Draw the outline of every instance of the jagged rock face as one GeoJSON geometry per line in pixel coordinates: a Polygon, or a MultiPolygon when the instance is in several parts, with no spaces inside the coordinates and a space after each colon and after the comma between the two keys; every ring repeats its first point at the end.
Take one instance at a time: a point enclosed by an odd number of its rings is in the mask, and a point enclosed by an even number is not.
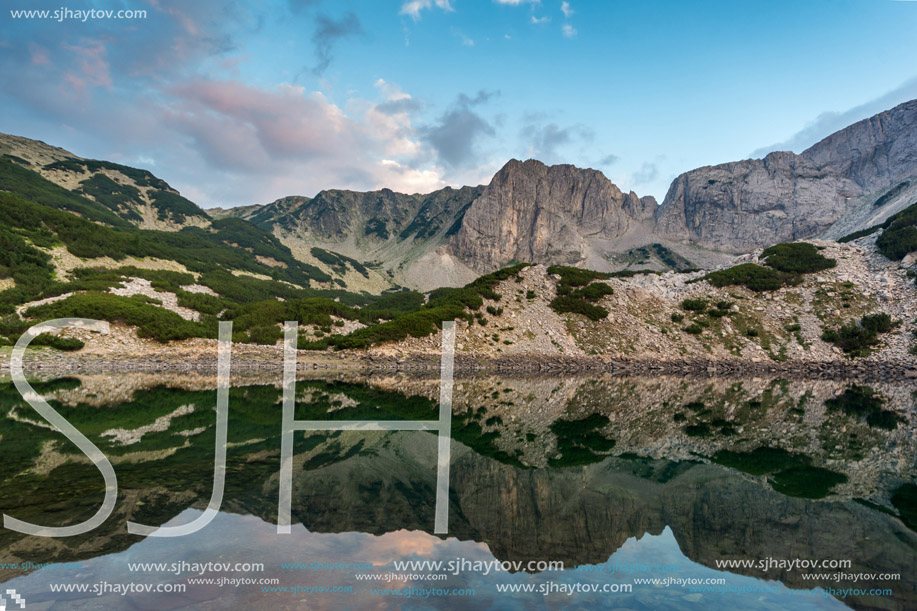
{"type": "Polygon", "coordinates": [[[624,194],[599,171],[566,165],[548,166],[534,160],[523,162],[512,160],[503,167],[465,213],[461,226],[450,245],[451,252],[479,271],[490,271],[512,261],[522,261],[576,264],[586,260],[590,237],[609,239],[622,235],[626,231],[634,217],[646,217],[651,199],[640,200],[635,193],[624,194]]]}
{"type": "Polygon", "coordinates": [[[874,192],[891,187],[912,176],[917,175],[917,100],[913,100],[859,122],[831,135],[804,151],[802,155],[817,165],[831,170],[853,180],[868,193],[874,192]]]}
{"type": "Polygon", "coordinates": [[[850,211],[857,197],[877,193],[917,174],[917,99],[855,124],[831,135],[799,155],[789,152],[774,152],[763,158],[694,169],[676,178],[655,215],[655,232],[660,236],[717,250],[738,253],[784,241],[809,238],[821,233],[850,211]]]}
{"type": "Polygon", "coordinates": [[[695,243],[707,248],[736,253],[744,253],[761,246],[811,237],[830,226],[847,211],[849,199],[860,195],[863,191],[855,182],[822,168],[806,158],[789,152],[774,152],[759,160],[748,160],[697,169],[679,176],[672,184],[661,207],[656,210],[656,231],[671,239],[695,243]]]}
{"type": "Polygon", "coordinates": [[[447,188],[426,195],[397,193],[387,189],[369,192],[334,190],[322,191],[313,198],[294,196],[286,197],[252,211],[244,217],[259,225],[279,227],[282,231],[303,237],[310,236],[323,240],[342,241],[351,236],[359,238],[368,237],[377,241],[386,241],[392,238],[400,240],[411,238],[422,240],[434,236],[447,225],[451,226],[475,197],[480,194],[481,187],[465,187],[457,189],[447,188]]]}

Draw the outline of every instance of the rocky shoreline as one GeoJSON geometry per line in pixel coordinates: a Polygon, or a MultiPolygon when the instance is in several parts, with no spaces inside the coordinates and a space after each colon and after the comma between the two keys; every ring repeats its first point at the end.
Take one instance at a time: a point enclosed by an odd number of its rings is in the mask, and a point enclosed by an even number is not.
{"type": "MultiPolygon", "coordinates": [[[[912,361],[894,361],[882,362],[845,360],[823,361],[752,361],[741,359],[710,359],[691,357],[676,360],[612,359],[585,356],[533,355],[478,356],[465,354],[455,354],[455,376],[472,376],[480,374],[509,373],[529,375],[578,374],[608,374],[662,376],[681,375],[692,377],[779,377],[797,379],[817,379],[879,381],[917,379],[917,369],[912,361]]],[[[27,374],[123,373],[216,372],[216,356],[199,355],[194,358],[174,359],[161,357],[116,359],[106,358],[75,358],[65,355],[47,353],[27,354],[23,367],[27,374]]],[[[299,351],[297,370],[364,372],[369,373],[411,372],[427,376],[439,376],[440,355],[430,354],[395,356],[371,352],[320,353],[299,351]]],[[[276,349],[276,358],[254,357],[250,355],[233,355],[232,371],[281,371],[283,367],[282,354],[276,349]]],[[[9,373],[9,359],[6,355],[0,362],[0,375],[9,373]]]]}

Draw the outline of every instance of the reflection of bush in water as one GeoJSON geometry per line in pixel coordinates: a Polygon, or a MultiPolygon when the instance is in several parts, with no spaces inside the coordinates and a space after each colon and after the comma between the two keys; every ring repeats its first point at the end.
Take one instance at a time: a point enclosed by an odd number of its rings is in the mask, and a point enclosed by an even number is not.
{"type": "Polygon", "coordinates": [[[615,441],[607,438],[598,431],[611,423],[607,417],[599,414],[592,414],[585,418],[577,420],[568,420],[560,419],[551,424],[550,428],[557,438],[557,448],[562,456],[549,460],[549,466],[572,466],[589,464],[601,461],[605,458],[605,454],[596,454],[610,451],[615,446],[615,441]]]}
{"type": "Polygon", "coordinates": [[[769,481],[775,490],[789,496],[814,499],[826,496],[835,485],[848,481],[845,475],[823,468],[811,466],[809,457],[799,454],[795,454],[779,448],[761,447],[745,453],[726,450],[722,450],[710,457],[713,462],[753,475],[771,475],[769,481]]]}
{"type": "Polygon", "coordinates": [[[829,412],[842,412],[848,416],[861,419],[865,417],[865,421],[869,426],[886,430],[894,430],[904,419],[894,412],[882,409],[886,401],[875,391],[869,387],[852,384],[845,389],[844,393],[834,398],[825,401],[825,406],[829,412]]]}
{"type": "Polygon", "coordinates": [[[891,498],[891,503],[898,511],[903,522],[912,530],[917,531],[917,485],[910,483],[903,485],[896,489],[891,498]]]}
{"type": "Polygon", "coordinates": [[[824,468],[808,466],[801,466],[788,469],[777,473],[772,477],[771,482],[775,490],[789,496],[814,499],[822,498],[826,496],[834,485],[846,482],[848,478],[844,475],[824,468]]]}
{"type": "Polygon", "coordinates": [[[763,475],[790,468],[809,465],[810,460],[805,456],[791,453],[781,448],[760,447],[750,452],[735,452],[727,450],[721,450],[712,456],[712,460],[717,463],[753,475],[763,475]]]}

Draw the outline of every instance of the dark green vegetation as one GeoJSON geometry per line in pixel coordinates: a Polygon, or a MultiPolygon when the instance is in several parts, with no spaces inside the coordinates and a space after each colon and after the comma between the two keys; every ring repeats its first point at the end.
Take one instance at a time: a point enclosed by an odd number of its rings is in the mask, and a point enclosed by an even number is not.
{"type": "Polygon", "coordinates": [[[299,345],[301,349],[321,350],[330,347],[338,349],[350,349],[363,348],[387,342],[398,341],[411,337],[424,337],[433,333],[440,328],[443,321],[461,318],[473,323],[474,316],[467,311],[479,311],[484,305],[484,299],[499,301],[503,297],[493,290],[498,283],[517,275],[528,264],[517,264],[479,278],[462,288],[443,288],[432,291],[426,304],[420,305],[414,310],[404,311],[390,320],[359,329],[347,335],[334,335],[314,340],[300,338],[299,345]]]}
{"type": "MultiPolygon", "coordinates": [[[[136,195],[134,187],[121,185],[99,173],[84,181],[81,189],[100,200],[96,202],[59,187],[6,159],[0,159],[0,189],[11,192],[0,192],[0,278],[12,278],[16,285],[0,293],[0,336],[2,343],[14,341],[29,325],[11,315],[17,305],[42,298],[78,292],[65,300],[30,312],[36,322],[50,317],[72,315],[140,325],[140,335],[165,340],[196,336],[215,337],[217,315],[241,314],[271,307],[260,303],[287,300],[289,309],[304,313],[303,321],[319,320],[330,326],[329,312],[355,319],[357,315],[335,303],[335,299],[348,306],[367,305],[374,298],[327,288],[311,288],[311,283],[329,283],[333,278],[316,267],[299,262],[273,235],[247,221],[234,218],[215,220],[207,230],[191,226],[176,232],[139,230],[111,211],[136,195]],[[40,249],[63,246],[72,254],[82,258],[108,257],[117,260],[152,257],[184,265],[191,273],[143,270],[128,266],[116,270],[77,268],[67,282],[57,277],[49,256],[40,249]],[[106,292],[131,277],[148,278],[156,289],[175,292],[181,305],[199,311],[203,318],[195,324],[136,298],[117,297],[106,292]],[[185,291],[180,287],[196,283],[212,289],[218,296],[185,291]],[[237,272],[265,276],[257,279],[237,272]]],[[[416,310],[422,297],[415,293],[408,296],[385,295],[377,299],[381,307],[359,313],[362,321],[393,317],[409,308],[416,310]]],[[[158,188],[167,200],[172,195],[149,172],[93,161],[72,162],[91,171],[108,168],[129,176],[140,185],[158,188]]],[[[266,329],[274,322],[267,318],[254,325],[252,315],[236,327],[238,341],[267,341],[278,332],[266,329]]],[[[330,252],[336,266],[347,264],[363,274],[365,267],[330,252]]],[[[179,215],[193,213],[177,204],[169,209],[179,215]]],[[[69,160],[60,167],[69,169],[69,160]]]]}
{"type": "Polygon", "coordinates": [[[751,263],[744,263],[727,269],[716,271],[706,275],[702,278],[714,286],[721,287],[736,285],[742,285],[755,292],[759,292],[775,290],[783,286],[784,280],[776,270],[751,263]]]}
{"type": "Polygon", "coordinates": [[[850,234],[839,239],[840,242],[847,242],[881,231],[881,235],[876,239],[876,245],[879,251],[891,260],[901,260],[908,254],[917,250],[917,202],[891,216],[884,223],[850,234]]]}
{"type": "Polygon", "coordinates": [[[40,334],[33,339],[30,345],[35,346],[47,346],[64,351],[71,351],[78,350],[84,347],[84,343],[80,339],[63,337],[50,334],[40,334]]]}
{"type": "MultiPolygon", "coordinates": [[[[711,320],[719,319],[732,314],[731,310],[732,302],[722,300],[716,302],[711,309],[707,309],[711,300],[702,298],[687,298],[682,301],[680,305],[683,311],[690,313],[693,317],[681,331],[693,335],[701,335],[706,328],[710,327],[711,320]]],[[[685,319],[685,315],[678,313],[672,313],[669,318],[674,322],[679,323],[685,319]]]]}
{"type": "Polygon", "coordinates": [[[599,431],[611,422],[608,418],[600,414],[591,414],[585,418],[576,420],[559,419],[550,425],[551,431],[555,434],[557,442],[557,449],[560,455],[548,461],[551,466],[573,466],[589,464],[603,460],[608,452],[614,448],[615,441],[607,438],[599,431]]]}
{"type": "Polygon", "coordinates": [[[89,172],[94,174],[81,182],[81,193],[88,195],[123,219],[138,221],[142,218],[130,206],[144,203],[139,190],[132,185],[121,185],[104,174],[98,173],[104,170],[119,172],[130,179],[138,186],[150,188],[149,195],[151,205],[156,209],[159,220],[170,220],[181,224],[189,217],[209,218],[207,214],[191,201],[174,192],[168,184],[147,171],[98,160],[67,159],[46,165],[45,170],[64,170],[79,173],[89,172]]]}
{"type": "Polygon", "coordinates": [[[846,482],[847,476],[827,469],[811,466],[809,457],[799,454],[794,454],[778,448],[760,447],[747,453],[722,450],[713,455],[712,461],[754,475],[770,475],[769,481],[775,490],[789,496],[814,499],[826,497],[835,485],[846,482]]]}
{"type": "Polygon", "coordinates": [[[86,219],[119,227],[130,227],[129,223],[115,214],[103,205],[80,196],[44,179],[36,173],[20,166],[7,159],[0,159],[0,191],[17,194],[24,199],[57,209],[70,211],[86,219]]]}
{"type": "Polygon", "coordinates": [[[891,503],[898,511],[902,521],[912,530],[917,531],[917,485],[911,483],[901,485],[896,489],[891,498],[891,503]]]}
{"type": "Polygon", "coordinates": [[[898,321],[894,321],[885,313],[862,316],[859,325],[854,320],[836,329],[826,329],[821,336],[823,340],[834,344],[841,348],[850,358],[865,356],[871,352],[871,348],[879,343],[879,334],[889,332],[901,323],[898,321]]]}
{"type": "Polygon", "coordinates": [[[887,401],[872,388],[853,384],[845,389],[844,393],[824,402],[828,412],[835,413],[839,412],[858,420],[863,420],[868,426],[888,430],[893,430],[905,420],[895,412],[882,409],[887,401]]]}
{"type": "MultiPolygon", "coordinates": [[[[654,243],[649,245],[636,248],[627,251],[626,255],[626,259],[629,264],[640,265],[650,264],[655,257],[665,268],[678,271],[685,271],[693,268],[695,264],[661,244],[654,243]]],[[[654,273],[659,270],[625,270],[625,272],[632,272],[632,275],[638,273],[654,273]]]]}
{"type": "Polygon", "coordinates": [[[208,329],[207,323],[198,323],[187,321],[173,312],[134,299],[103,293],[81,293],[60,301],[31,308],[27,312],[28,316],[41,320],[70,317],[89,318],[103,317],[105,320],[123,322],[138,327],[138,335],[164,341],[209,336],[215,336],[216,326],[215,318],[211,321],[208,329]]]}
{"type": "Polygon", "coordinates": [[[766,265],[781,272],[796,274],[813,273],[836,267],[836,260],[823,257],[816,246],[805,242],[795,242],[774,245],[764,250],[762,254],[766,265]]]}
{"type": "Polygon", "coordinates": [[[838,239],[837,241],[841,243],[846,243],[866,236],[871,235],[882,229],[882,225],[877,225],[849,234],[838,239]]]}
{"type": "MultiPolygon", "coordinates": [[[[110,457],[166,451],[162,456],[126,461],[114,460],[120,491],[130,496],[134,491],[154,494],[136,506],[140,522],[160,524],[190,505],[189,497],[209,498],[212,483],[215,391],[189,391],[158,387],[136,393],[128,402],[100,406],[62,403],[49,396],[53,392],[79,387],[79,380],[64,379],[46,383],[33,383],[34,390],[48,398],[50,404],[110,457]],[[172,417],[168,430],[147,432],[135,445],[122,445],[104,432],[118,429],[135,430],[190,404],[194,411],[172,417]],[[180,494],[179,504],[162,503],[159,498],[180,494]],[[175,435],[176,431],[202,430],[190,438],[175,435]]],[[[0,453],[4,481],[14,480],[18,494],[0,497],[0,511],[47,525],[85,519],[96,511],[103,489],[98,472],[92,465],[65,462],[44,475],[33,472],[34,463],[46,446],[73,457],[80,453],[55,431],[7,417],[13,411],[30,419],[35,418],[11,383],[0,384],[0,433],[3,437],[0,453]]],[[[272,385],[230,388],[226,491],[228,497],[239,500],[266,496],[261,486],[277,475],[281,427],[280,390],[272,385]]],[[[369,386],[339,382],[311,381],[297,384],[296,418],[317,419],[437,420],[438,404],[427,398],[380,390],[369,386]]],[[[355,440],[353,434],[313,432],[294,436],[294,454],[303,457],[303,470],[317,470],[349,458],[374,455],[365,442],[375,434],[355,440]]],[[[518,467],[525,467],[516,458],[495,446],[500,434],[484,421],[484,411],[452,416],[453,438],[479,454],[518,467]]],[[[5,546],[19,536],[7,530],[0,535],[0,544],[5,546]]]]}
{"type": "Polygon", "coordinates": [[[740,264],[731,268],[710,273],[699,279],[706,280],[716,287],[742,285],[755,292],[760,292],[776,290],[785,285],[796,285],[802,281],[802,274],[818,272],[836,266],[836,261],[823,256],[814,245],[802,242],[779,244],[765,249],[762,254],[765,266],[749,263],[740,264]]]}
{"type": "Polygon", "coordinates": [[[781,448],[774,448],[763,446],[748,452],[736,452],[728,450],[720,450],[710,458],[713,462],[753,475],[765,475],[786,469],[808,465],[809,461],[805,456],[791,453],[781,448]]]}
{"type": "Polygon", "coordinates": [[[686,435],[690,437],[711,437],[716,435],[729,436],[735,436],[737,432],[733,422],[728,421],[724,418],[725,414],[718,406],[708,406],[702,401],[693,401],[683,405],[683,411],[676,413],[672,418],[678,422],[685,422],[683,429],[686,435]]]}
{"type": "Polygon", "coordinates": [[[842,474],[825,468],[809,466],[800,466],[777,472],[772,477],[771,484],[775,490],[788,496],[815,499],[826,497],[835,485],[846,482],[848,478],[842,474]]]}
{"type": "Polygon", "coordinates": [[[548,273],[561,276],[557,286],[557,296],[549,305],[556,313],[573,313],[585,315],[591,320],[596,321],[604,319],[609,313],[607,309],[594,303],[607,295],[613,294],[613,289],[605,283],[592,284],[593,280],[608,279],[611,275],[595,271],[565,266],[554,265],[548,268],[548,273]]]}
{"type": "Polygon", "coordinates": [[[689,299],[682,300],[681,306],[684,310],[688,311],[697,312],[702,312],[707,308],[708,301],[704,299],[689,299]]]}
{"type": "Polygon", "coordinates": [[[881,196],[874,201],[873,205],[876,207],[881,207],[895,198],[910,186],[910,181],[904,181],[894,186],[881,196]]]}
{"type": "Polygon", "coordinates": [[[917,250],[917,203],[890,218],[876,243],[877,248],[887,257],[892,260],[901,260],[908,254],[917,250]]]}
{"type": "Polygon", "coordinates": [[[861,325],[869,331],[876,333],[888,333],[899,325],[901,321],[895,321],[887,314],[881,312],[876,314],[866,315],[861,318],[861,325]]]}
{"type": "Polygon", "coordinates": [[[314,246],[309,252],[318,260],[330,266],[342,275],[346,273],[348,264],[357,272],[367,278],[369,277],[367,268],[359,262],[353,259],[340,254],[322,249],[314,246]]]}
{"type": "MultiPolygon", "coordinates": [[[[484,299],[500,300],[493,288],[498,282],[518,273],[522,265],[488,275],[460,289],[439,289],[424,306],[423,296],[415,292],[389,293],[376,298],[333,289],[309,287],[313,283],[329,283],[333,278],[316,267],[299,262],[276,237],[253,224],[237,218],[215,219],[207,229],[188,227],[174,233],[134,229],[100,202],[92,201],[58,187],[8,160],[0,160],[0,185],[37,201],[0,192],[0,278],[13,278],[16,286],[0,293],[0,315],[11,314],[16,305],[51,296],[76,293],[66,299],[28,310],[33,323],[55,317],[78,316],[136,325],[141,336],[164,341],[194,337],[215,337],[218,320],[234,320],[234,340],[271,344],[281,337],[280,323],[288,319],[318,326],[327,333],[342,320],[357,320],[371,326],[346,336],[334,335],[314,340],[300,339],[305,348],[360,347],[432,333],[445,320],[469,316],[467,311],[481,309],[484,299]],[[153,271],[127,267],[114,270],[83,268],[74,271],[69,282],[58,279],[48,256],[36,247],[50,248],[60,244],[77,257],[151,257],[178,262],[192,273],[153,271]],[[131,277],[150,279],[154,289],[175,292],[180,305],[200,312],[200,322],[187,321],[147,300],[111,295],[108,290],[131,277]],[[189,284],[201,284],[216,292],[216,296],[182,289],[189,284]],[[239,271],[267,278],[239,275],[239,271]]],[[[115,208],[135,192],[99,174],[82,186],[115,208]]],[[[322,249],[314,249],[312,254],[340,273],[349,267],[366,276],[368,270],[357,261],[322,249]]],[[[29,325],[13,317],[0,320],[0,342],[13,342],[29,325]]],[[[153,186],[156,179],[138,169],[137,184],[153,186]]]]}
{"type": "Polygon", "coordinates": [[[104,174],[95,174],[81,182],[82,187],[79,192],[100,203],[126,220],[142,222],[142,216],[130,207],[130,204],[140,201],[140,191],[135,187],[117,183],[104,174]]]}

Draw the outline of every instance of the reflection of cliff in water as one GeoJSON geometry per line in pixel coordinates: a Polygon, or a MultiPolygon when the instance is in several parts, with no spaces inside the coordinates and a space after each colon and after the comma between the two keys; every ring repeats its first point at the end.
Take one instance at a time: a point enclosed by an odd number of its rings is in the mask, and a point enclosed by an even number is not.
{"type": "MultiPolygon", "coordinates": [[[[472,448],[453,442],[449,536],[487,543],[497,558],[508,560],[563,560],[570,566],[603,562],[630,537],[659,533],[669,525],[686,556],[714,568],[716,559],[851,559],[851,572],[901,573],[902,582],[858,583],[857,587],[891,587],[895,593],[891,609],[917,607],[917,536],[893,516],[851,500],[809,500],[781,495],[761,479],[702,462],[610,457],[573,467],[527,468],[486,450],[489,446],[469,437],[472,448]]],[[[382,533],[402,529],[432,530],[435,498],[435,436],[427,433],[344,433],[297,435],[292,516],[313,531],[382,533]]],[[[211,491],[213,431],[186,437],[172,431],[159,432],[112,453],[121,486],[116,512],[103,527],[87,536],[55,540],[28,538],[0,529],[3,561],[62,562],[120,551],[139,539],[126,534],[124,520],[163,524],[189,506],[203,507],[211,491]]],[[[254,514],[270,522],[276,521],[279,416],[276,387],[234,388],[231,402],[229,468],[223,511],[254,514]]],[[[42,477],[35,474],[36,455],[4,462],[0,510],[20,518],[51,525],[85,519],[101,501],[101,478],[91,465],[68,462],[46,465],[42,477]]],[[[108,413],[90,413],[81,429],[103,430],[113,423],[93,424],[101,416],[126,417],[131,405],[164,412],[192,403],[212,405],[212,391],[171,391],[160,396],[154,391],[108,413]]],[[[352,401],[367,400],[385,406],[388,399],[374,395],[380,387],[318,387],[302,386],[303,409],[322,404],[321,392],[332,398],[334,418],[352,401]]],[[[528,388],[514,380],[510,392],[549,397],[567,394],[565,413],[577,408],[577,418],[595,410],[584,397],[583,383],[534,381],[528,388]]],[[[796,589],[838,584],[802,580],[801,573],[747,570],[744,574],[779,580],[796,589]]],[[[177,431],[195,429],[213,422],[212,408],[174,419],[177,431]]],[[[5,418],[2,448],[14,434],[37,427],[5,418]]],[[[631,403],[619,410],[636,427],[642,421],[631,403]]],[[[604,433],[614,438],[629,430],[613,421],[604,433]]],[[[483,394],[466,388],[467,412],[483,394]]],[[[62,441],[43,461],[69,454],[62,441]]],[[[589,390],[592,397],[608,388],[600,385],[589,390]]],[[[76,394],[81,390],[73,387],[56,392],[76,394]]],[[[494,423],[484,429],[513,427],[494,423]]],[[[414,403],[412,409],[425,410],[424,403],[414,403]]],[[[847,600],[856,607],[870,602],[847,600]]],[[[392,405],[405,399],[390,397],[392,405]]],[[[627,391],[640,395],[641,387],[627,391]]]]}

